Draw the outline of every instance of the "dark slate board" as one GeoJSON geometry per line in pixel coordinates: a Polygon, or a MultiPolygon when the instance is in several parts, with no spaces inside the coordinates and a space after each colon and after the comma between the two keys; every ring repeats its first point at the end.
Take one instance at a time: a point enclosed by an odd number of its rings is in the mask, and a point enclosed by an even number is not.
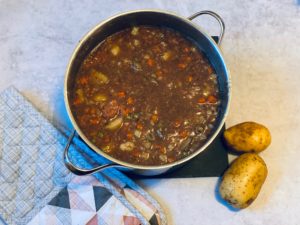
{"type": "Polygon", "coordinates": [[[222,130],[215,140],[211,143],[207,149],[181,167],[171,172],[165,174],[154,176],[139,176],[131,174],[126,174],[133,179],[166,178],[183,178],[206,177],[217,177],[221,176],[228,166],[228,156],[226,148],[223,143],[222,138],[222,134],[225,128],[225,125],[222,130]]]}

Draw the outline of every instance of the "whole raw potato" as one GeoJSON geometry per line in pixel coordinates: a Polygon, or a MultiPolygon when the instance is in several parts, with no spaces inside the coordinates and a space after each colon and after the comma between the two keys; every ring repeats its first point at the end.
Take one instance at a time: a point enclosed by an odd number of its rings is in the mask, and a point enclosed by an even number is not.
{"type": "Polygon", "coordinates": [[[230,166],[224,174],[219,188],[219,192],[222,198],[229,203],[235,208],[242,209],[248,206],[256,199],[267,176],[268,171],[265,163],[261,157],[254,153],[245,153],[234,160],[230,166]]]}
{"type": "Polygon", "coordinates": [[[224,138],[225,140],[227,145],[234,150],[238,152],[260,152],[267,148],[270,145],[271,141],[271,135],[268,129],[264,126],[260,124],[253,122],[244,122],[231,127],[224,132],[224,138]]]}

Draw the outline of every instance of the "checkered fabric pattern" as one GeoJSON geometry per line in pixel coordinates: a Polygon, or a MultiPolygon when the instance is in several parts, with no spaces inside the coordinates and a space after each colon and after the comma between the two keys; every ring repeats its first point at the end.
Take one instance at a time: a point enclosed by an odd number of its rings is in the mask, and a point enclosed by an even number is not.
{"type": "MultiPolygon", "coordinates": [[[[13,88],[9,88],[0,94],[0,212],[1,220],[8,224],[16,224],[20,225],[27,224],[104,224],[109,225],[126,224],[166,224],[166,218],[159,204],[148,194],[125,175],[114,169],[108,169],[101,173],[86,177],[76,177],[67,170],[63,163],[63,150],[66,143],[66,137],[54,127],[39,113],[13,88]]],[[[93,163],[105,163],[104,159],[90,149],[76,137],[70,149],[72,161],[83,167],[91,167],[93,163]],[[88,160],[89,156],[94,160],[88,160]]]]}
{"type": "Polygon", "coordinates": [[[56,136],[57,132],[45,119],[41,120],[40,114],[18,93],[13,88],[9,88],[0,94],[0,214],[4,221],[9,224],[26,224],[29,218],[34,215],[66,186],[73,177],[66,168],[63,163],[62,152],[63,144],[58,142],[56,136]]]}

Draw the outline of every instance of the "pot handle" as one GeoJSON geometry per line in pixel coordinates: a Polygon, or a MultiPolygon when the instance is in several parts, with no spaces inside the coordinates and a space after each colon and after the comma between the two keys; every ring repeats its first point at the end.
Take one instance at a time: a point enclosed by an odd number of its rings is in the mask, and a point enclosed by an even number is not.
{"type": "Polygon", "coordinates": [[[107,168],[116,167],[125,167],[117,164],[106,164],[90,169],[81,168],[76,166],[71,162],[68,154],[69,150],[69,148],[76,133],[76,132],[74,129],[73,131],[69,137],[66,145],[64,151],[64,162],[66,167],[73,173],[79,176],[87,175],[92,174],[98,172],[107,168]]]}
{"type": "Polygon", "coordinates": [[[225,24],[222,18],[216,13],[212,11],[204,10],[205,11],[201,11],[194,14],[188,17],[189,20],[192,20],[199,16],[204,15],[209,15],[215,18],[218,22],[220,26],[220,30],[221,29],[219,37],[217,43],[219,45],[221,44],[225,31],[225,24]]]}

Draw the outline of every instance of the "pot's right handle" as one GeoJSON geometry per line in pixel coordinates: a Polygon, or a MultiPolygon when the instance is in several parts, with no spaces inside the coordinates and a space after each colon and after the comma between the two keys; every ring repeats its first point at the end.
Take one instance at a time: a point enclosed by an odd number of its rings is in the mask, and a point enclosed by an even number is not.
{"type": "Polygon", "coordinates": [[[219,45],[221,44],[225,31],[225,24],[222,18],[216,13],[212,11],[204,10],[205,11],[201,11],[194,14],[187,18],[190,20],[192,20],[199,16],[204,15],[209,15],[215,18],[218,22],[220,26],[220,30],[221,29],[219,37],[217,43],[219,45]]]}

